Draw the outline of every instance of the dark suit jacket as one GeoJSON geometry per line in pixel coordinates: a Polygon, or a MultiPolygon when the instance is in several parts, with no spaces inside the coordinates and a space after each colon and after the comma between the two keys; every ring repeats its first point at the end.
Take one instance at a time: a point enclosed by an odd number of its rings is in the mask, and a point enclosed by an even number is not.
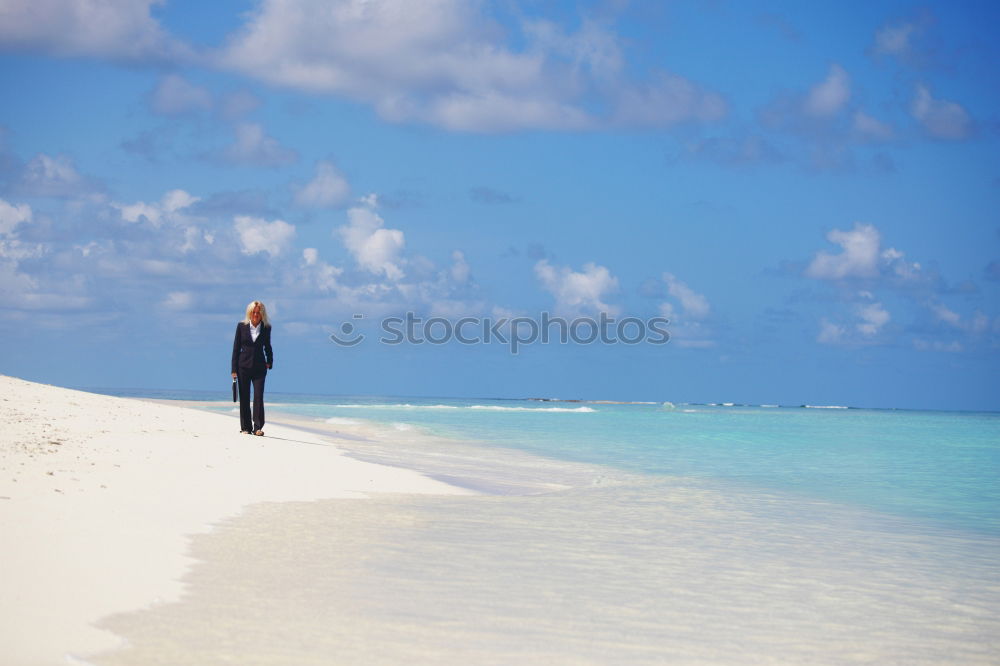
{"type": "Polygon", "coordinates": [[[238,369],[261,372],[266,372],[266,368],[273,365],[273,353],[271,345],[271,327],[262,325],[260,333],[257,338],[256,342],[253,341],[250,329],[250,325],[245,322],[238,322],[234,340],[232,356],[232,368],[231,372],[236,373],[238,369]]]}

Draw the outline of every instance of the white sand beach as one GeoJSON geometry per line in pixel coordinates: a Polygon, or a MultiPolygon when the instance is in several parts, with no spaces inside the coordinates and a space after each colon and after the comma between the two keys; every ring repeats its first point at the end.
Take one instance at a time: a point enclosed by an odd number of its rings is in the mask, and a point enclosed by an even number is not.
{"type": "Polygon", "coordinates": [[[177,599],[183,590],[181,578],[190,562],[186,555],[189,535],[201,533],[250,504],[369,496],[378,493],[460,494],[468,492],[408,470],[347,459],[328,438],[287,427],[267,425],[265,437],[241,435],[235,417],[145,401],[104,396],[0,376],[0,591],[0,663],[10,666],[44,666],[85,662],[87,656],[116,648],[122,639],[93,625],[102,617],[177,599]]]}

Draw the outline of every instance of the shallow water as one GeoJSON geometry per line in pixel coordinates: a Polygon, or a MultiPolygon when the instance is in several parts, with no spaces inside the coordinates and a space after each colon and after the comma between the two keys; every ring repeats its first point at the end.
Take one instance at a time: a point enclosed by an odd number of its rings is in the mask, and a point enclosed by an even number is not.
{"type": "Polygon", "coordinates": [[[798,409],[577,405],[558,406],[528,402],[339,400],[332,405],[305,395],[271,407],[309,419],[312,428],[355,433],[340,443],[355,457],[417,469],[485,492],[477,497],[391,497],[253,506],[191,542],[195,565],[182,601],[107,619],[100,625],[127,638],[129,648],[91,660],[95,664],[279,664],[739,663],[839,664],[852,663],[996,664],[1000,652],[1000,538],[995,533],[997,416],[798,409]]]}
{"type": "Polygon", "coordinates": [[[416,426],[431,433],[489,447],[513,448],[553,459],[594,463],[648,475],[702,478],[730,482],[740,487],[794,492],[808,497],[850,504],[948,526],[1000,535],[1000,414],[886,410],[824,409],[749,407],[579,404],[529,401],[351,399],[298,396],[275,404],[275,408],[317,419],[346,418],[407,427],[416,426]]]}
{"type": "Polygon", "coordinates": [[[127,638],[131,647],[97,660],[94,664],[348,664],[673,663],[696,664],[995,663],[1000,633],[1000,595],[995,544],[952,533],[914,534],[906,523],[822,504],[788,504],[784,497],[724,495],[696,484],[655,483],[566,490],[542,495],[394,498],[258,505],[194,540],[192,553],[200,562],[186,579],[190,590],[180,602],[112,618],[100,625],[127,638]]]}

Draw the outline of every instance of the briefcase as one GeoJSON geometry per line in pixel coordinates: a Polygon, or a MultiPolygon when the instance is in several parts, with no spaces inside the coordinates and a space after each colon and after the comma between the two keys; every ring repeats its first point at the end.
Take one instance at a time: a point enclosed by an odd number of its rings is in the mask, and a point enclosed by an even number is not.
{"type": "Polygon", "coordinates": [[[235,377],[232,382],[232,390],[233,402],[236,402],[238,399],[238,395],[237,380],[235,377]]]}

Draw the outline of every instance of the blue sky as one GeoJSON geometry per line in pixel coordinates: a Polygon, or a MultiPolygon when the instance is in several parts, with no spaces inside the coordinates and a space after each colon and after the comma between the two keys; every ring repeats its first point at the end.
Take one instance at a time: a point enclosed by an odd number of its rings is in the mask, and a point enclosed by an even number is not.
{"type": "Polygon", "coordinates": [[[263,299],[273,316],[276,363],[269,391],[351,394],[699,401],[1000,410],[1000,130],[995,2],[570,2],[426,0],[266,0],[255,2],[0,0],[0,292],[6,348],[0,372],[68,386],[227,389],[231,335],[247,301],[263,299]],[[408,312],[427,319],[540,317],[670,319],[668,344],[526,344],[516,355],[504,344],[382,344],[379,322],[408,312]],[[346,321],[365,339],[350,348],[329,341],[346,321]]]}

